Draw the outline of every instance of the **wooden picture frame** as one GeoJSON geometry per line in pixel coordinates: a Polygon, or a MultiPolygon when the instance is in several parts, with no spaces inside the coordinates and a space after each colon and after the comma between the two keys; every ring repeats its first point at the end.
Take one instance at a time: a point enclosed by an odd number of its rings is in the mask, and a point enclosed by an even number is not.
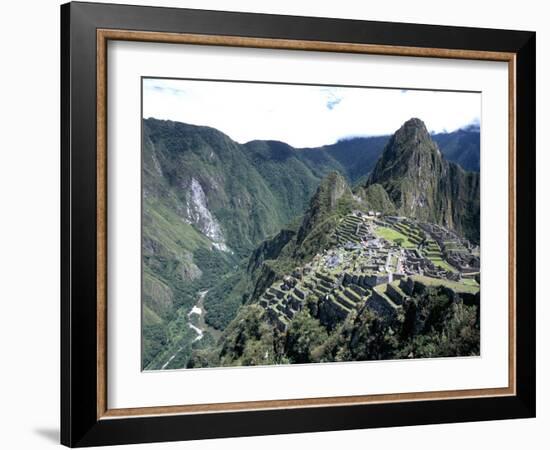
{"type": "Polygon", "coordinates": [[[535,417],[535,38],[532,32],[374,22],[86,3],[76,2],[61,6],[61,120],[61,189],[62,218],[61,241],[61,442],[69,446],[82,446],[337,430],[376,427],[535,417]],[[107,43],[113,40],[352,53],[506,61],[509,68],[509,221],[508,225],[509,277],[509,382],[506,388],[261,401],[121,409],[109,409],[107,402],[107,305],[106,301],[107,265],[106,178],[107,169],[107,43]]]}

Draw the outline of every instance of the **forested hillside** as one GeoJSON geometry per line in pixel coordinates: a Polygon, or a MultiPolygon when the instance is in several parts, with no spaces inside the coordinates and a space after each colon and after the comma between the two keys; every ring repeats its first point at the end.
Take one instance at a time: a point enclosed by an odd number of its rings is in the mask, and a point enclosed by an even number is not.
{"type": "MultiPolygon", "coordinates": [[[[403,173],[392,179],[381,163],[392,150],[395,137],[363,137],[344,140],[319,148],[297,149],[278,141],[256,141],[240,144],[213,128],[147,118],[143,127],[142,171],[143,201],[142,242],[143,254],[143,337],[142,366],[147,369],[185,367],[194,347],[211,348],[220,333],[230,325],[243,306],[255,301],[268,286],[298,264],[306,262],[328,243],[328,236],[341,218],[358,205],[388,214],[410,212],[410,203],[402,194],[409,191],[407,183],[415,183],[421,179],[403,173]],[[188,325],[191,311],[199,297],[209,329],[198,343],[193,341],[194,332],[188,325]],[[335,191],[339,200],[334,202],[335,191]]],[[[417,207],[412,215],[428,219],[473,236],[476,224],[476,175],[440,158],[426,170],[436,169],[439,182],[451,176],[451,184],[430,188],[434,195],[427,206],[417,207]],[[454,191],[457,179],[464,188],[454,191]],[[464,210],[469,222],[463,222],[464,210]]],[[[459,140],[448,137],[446,141],[457,159],[459,140]]],[[[425,135],[432,153],[437,146],[425,135]]]]}

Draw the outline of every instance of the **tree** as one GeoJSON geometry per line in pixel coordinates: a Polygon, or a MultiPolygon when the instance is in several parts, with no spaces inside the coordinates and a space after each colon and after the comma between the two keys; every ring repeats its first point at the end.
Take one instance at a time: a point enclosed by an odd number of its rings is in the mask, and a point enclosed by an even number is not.
{"type": "MultiPolygon", "coordinates": [[[[354,325],[349,346],[352,360],[375,360],[392,359],[399,345],[399,340],[396,334],[388,322],[381,318],[374,312],[366,308],[358,316],[354,325]]],[[[394,326],[398,326],[398,322],[395,322],[394,326]]]]}
{"type": "Polygon", "coordinates": [[[328,337],[327,333],[325,329],[318,320],[310,316],[308,312],[304,310],[295,316],[291,323],[287,333],[286,352],[292,363],[306,363],[313,362],[311,353],[314,348],[325,342],[328,337]]]}

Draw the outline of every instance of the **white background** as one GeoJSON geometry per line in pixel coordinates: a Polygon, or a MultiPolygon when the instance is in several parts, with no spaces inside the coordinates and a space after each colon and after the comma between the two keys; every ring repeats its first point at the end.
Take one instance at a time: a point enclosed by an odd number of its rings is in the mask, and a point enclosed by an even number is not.
{"type": "Polygon", "coordinates": [[[501,62],[400,58],[377,55],[346,55],[330,53],[208,47],[128,42],[114,42],[108,46],[109,125],[108,144],[109,251],[108,308],[108,408],[116,408],[315,397],[360,395],[500,387],[508,386],[508,277],[507,238],[508,198],[508,168],[506,154],[508,146],[508,64],[501,62]],[[175,77],[237,79],[302,83],[360,85],[481,91],[481,204],[487,206],[481,216],[482,289],[490,294],[483,303],[481,322],[481,357],[382,362],[361,362],[350,364],[317,364],[256,368],[241,367],[210,370],[192,370],[140,372],[141,197],[140,192],[141,153],[140,78],[143,74],[175,77]]]}
{"type": "MultiPolygon", "coordinates": [[[[59,125],[59,2],[50,0],[5,3],[2,12],[2,55],[0,120],[2,135],[0,194],[3,211],[0,229],[2,240],[0,266],[2,277],[2,305],[0,382],[1,420],[0,447],[13,449],[22,448],[38,449],[55,445],[58,439],[59,405],[59,125]]],[[[220,0],[143,2],[134,0],[133,3],[352,18],[533,30],[537,31],[537,123],[538,133],[537,146],[538,222],[539,236],[537,254],[539,279],[543,279],[550,266],[542,256],[550,251],[548,240],[543,240],[543,224],[548,222],[547,202],[542,194],[550,191],[549,177],[545,176],[550,165],[549,140],[543,124],[548,122],[549,78],[548,55],[550,51],[550,36],[544,2],[531,0],[499,2],[487,2],[464,0],[450,5],[435,1],[416,1],[358,2],[353,0],[301,2],[296,0],[258,1],[233,0],[229,3],[220,0]]],[[[328,433],[147,445],[135,448],[231,449],[317,448],[364,447],[445,449],[484,448],[515,449],[519,447],[547,448],[550,413],[548,380],[550,331],[542,320],[549,314],[548,295],[538,286],[538,419],[328,433]]]]}

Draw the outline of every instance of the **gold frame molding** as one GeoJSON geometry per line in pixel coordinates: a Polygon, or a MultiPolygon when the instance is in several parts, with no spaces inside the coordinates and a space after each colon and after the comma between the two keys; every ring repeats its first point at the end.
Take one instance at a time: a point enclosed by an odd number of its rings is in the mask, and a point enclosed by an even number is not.
{"type": "Polygon", "coordinates": [[[168,33],[107,29],[97,29],[97,220],[97,419],[102,420],[126,417],[208,413],[353,405],[364,404],[506,396],[516,396],[516,233],[516,135],[516,53],[363,44],[257,38],[230,36],[168,33]],[[439,391],[393,394],[273,400],[191,405],[157,406],[134,408],[109,409],[107,401],[107,200],[107,45],[109,40],[188,44],[313,51],[372,54],[399,56],[481,60],[508,62],[509,78],[509,142],[508,149],[509,171],[509,212],[508,235],[509,261],[509,296],[508,387],[499,388],[439,391]]]}

